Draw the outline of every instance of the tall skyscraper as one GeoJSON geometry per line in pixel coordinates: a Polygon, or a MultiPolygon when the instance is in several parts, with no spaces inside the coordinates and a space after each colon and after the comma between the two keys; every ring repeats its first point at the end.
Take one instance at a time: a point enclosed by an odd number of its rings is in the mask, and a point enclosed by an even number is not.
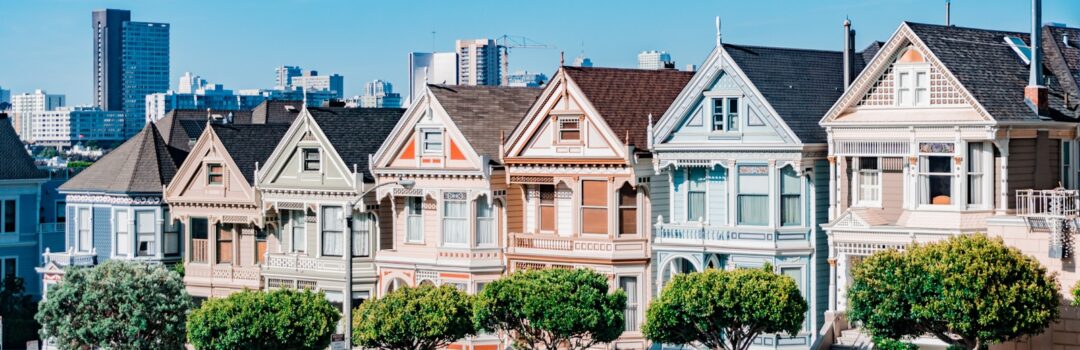
{"type": "Polygon", "coordinates": [[[292,78],[294,77],[301,76],[301,68],[297,66],[287,66],[283,65],[276,68],[275,70],[276,74],[275,85],[275,89],[284,89],[292,85],[292,78]]]}
{"type": "Polygon", "coordinates": [[[649,50],[651,51],[643,51],[638,54],[638,69],[650,69],[654,70],[663,69],[666,67],[674,67],[674,63],[671,58],[670,54],[664,51],[649,50]]]}
{"type": "Polygon", "coordinates": [[[193,74],[189,72],[185,72],[179,79],[179,85],[178,83],[177,93],[186,94],[190,94],[197,90],[204,88],[207,84],[206,80],[197,75],[193,75],[193,74]]]}
{"type": "Polygon", "coordinates": [[[92,26],[94,37],[94,105],[108,111],[123,111],[125,115],[125,135],[135,135],[145,124],[145,99],[148,94],[168,91],[169,61],[169,25],[165,23],[135,22],[130,20],[130,12],[125,10],[95,10],[92,14],[92,26]]]}
{"type": "Polygon", "coordinates": [[[499,48],[494,39],[476,39],[474,40],[457,40],[455,45],[458,56],[458,83],[462,85],[481,85],[496,86],[500,84],[501,78],[501,66],[499,48]]]}
{"type": "Polygon", "coordinates": [[[410,54],[409,59],[409,67],[410,99],[415,99],[421,88],[425,83],[447,85],[458,85],[458,54],[454,52],[422,53],[415,52],[410,54]]]}

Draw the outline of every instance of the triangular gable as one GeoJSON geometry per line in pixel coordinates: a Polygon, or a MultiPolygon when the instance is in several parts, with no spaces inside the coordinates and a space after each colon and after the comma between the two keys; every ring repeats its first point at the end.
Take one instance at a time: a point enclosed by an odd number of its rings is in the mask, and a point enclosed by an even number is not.
{"type": "Polygon", "coordinates": [[[464,169],[480,171],[482,165],[480,156],[471,146],[442,106],[438,103],[438,99],[427,88],[419,99],[412,104],[373,157],[375,169],[450,169],[459,170],[464,169]],[[428,131],[442,131],[443,148],[440,153],[424,152],[421,132],[428,131]]]}
{"type": "Polygon", "coordinates": [[[309,111],[305,108],[292,124],[286,134],[279,142],[263,168],[258,173],[258,186],[270,188],[310,188],[351,190],[355,188],[356,177],[341,158],[309,111]],[[302,161],[303,149],[317,149],[320,159],[318,171],[304,171],[302,161]]]}
{"type": "Polygon", "coordinates": [[[212,127],[207,127],[200,136],[187,157],[166,189],[166,196],[167,202],[235,202],[254,203],[255,199],[253,188],[248,182],[237,165],[214,132],[212,127]],[[218,185],[208,184],[208,164],[221,164],[223,175],[222,184],[218,185]]]}
{"type": "Polygon", "coordinates": [[[666,143],[682,126],[699,127],[708,126],[708,111],[704,106],[705,93],[711,91],[739,92],[745,100],[743,106],[751,108],[745,108],[742,115],[748,120],[747,126],[769,126],[783,142],[792,143],[799,142],[793,131],[783,121],[741,69],[722,47],[717,46],[702,64],[699,70],[656,124],[653,131],[653,143],[666,143]]]}
{"type": "Polygon", "coordinates": [[[542,103],[535,104],[507,141],[506,158],[530,158],[539,160],[584,159],[610,160],[627,158],[627,148],[620,135],[615,135],[599,113],[564,70],[561,70],[553,77],[539,99],[542,103]],[[561,124],[564,128],[566,138],[559,137],[561,124]],[[573,125],[576,121],[577,133],[575,140],[573,125]]]}
{"type": "MultiPolygon", "coordinates": [[[[961,113],[950,113],[950,119],[959,115],[960,121],[968,120],[977,122],[994,121],[993,117],[985,109],[934,54],[910,28],[905,21],[897,30],[854,81],[849,88],[822,119],[820,123],[825,124],[837,121],[854,111],[871,111],[881,108],[881,118],[898,118],[900,114],[907,115],[910,119],[910,113],[883,110],[896,108],[895,93],[895,71],[904,65],[917,64],[925,64],[929,67],[930,87],[930,104],[919,108],[958,107],[968,107],[972,109],[968,116],[961,113]]],[[[946,120],[936,119],[943,114],[927,114],[926,122],[956,122],[956,119],[946,120]]]]}

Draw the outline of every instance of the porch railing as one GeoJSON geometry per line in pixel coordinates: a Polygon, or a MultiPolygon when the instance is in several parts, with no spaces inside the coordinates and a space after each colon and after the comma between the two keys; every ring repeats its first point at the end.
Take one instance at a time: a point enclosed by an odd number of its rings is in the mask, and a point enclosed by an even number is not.
{"type": "Polygon", "coordinates": [[[1077,190],[1056,189],[1050,190],[1018,190],[1016,193],[1016,212],[1018,216],[1025,217],[1064,218],[1075,218],[1080,212],[1080,197],[1077,190]]]}
{"type": "Polygon", "coordinates": [[[209,261],[208,257],[209,257],[208,243],[208,239],[192,239],[192,262],[204,263],[209,261]]]}
{"type": "Polygon", "coordinates": [[[88,252],[82,252],[76,251],[72,246],[68,251],[62,252],[51,252],[47,247],[43,256],[44,264],[54,263],[59,266],[91,266],[96,265],[97,261],[96,249],[92,249],[88,252]]]}

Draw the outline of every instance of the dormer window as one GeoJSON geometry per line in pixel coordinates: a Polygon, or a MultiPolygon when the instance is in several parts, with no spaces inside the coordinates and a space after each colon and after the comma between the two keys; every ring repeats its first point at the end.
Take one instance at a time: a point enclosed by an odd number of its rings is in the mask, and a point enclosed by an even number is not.
{"type": "Polygon", "coordinates": [[[907,107],[920,106],[925,106],[929,104],[929,74],[928,69],[916,67],[900,67],[897,70],[897,102],[899,106],[907,107]]]}
{"type": "Polygon", "coordinates": [[[739,98],[733,97],[727,97],[725,98],[716,98],[712,99],[712,131],[738,131],[740,123],[740,113],[739,98]]]}
{"type": "Polygon", "coordinates": [[[207,181],[209,185],[222,185],[224,176],[223,171],[223,166],[219,163],[211,163],[207,165],[207,181]]]}
{"type": "Polygon", "coordinates": [[[442,154],[443,148],[443,138],[441,130],[434,129],[422,130],[422,150],[425,155],[437,155],[442,154]]]}
{"type": "Polygon", "coordinates": [[[571,117],[560,117],[557,119],[559,135],[559,140],[562,142],[575,142],[581,140],[581,121],[580,117],[575,116],[571,117]]]}
{"type": "Polygon", "coordinates": [[[319,152],[319,149],[315,148],[302,149],[303,171],[320,171],[321,167],[321,160],[319,152]]]}

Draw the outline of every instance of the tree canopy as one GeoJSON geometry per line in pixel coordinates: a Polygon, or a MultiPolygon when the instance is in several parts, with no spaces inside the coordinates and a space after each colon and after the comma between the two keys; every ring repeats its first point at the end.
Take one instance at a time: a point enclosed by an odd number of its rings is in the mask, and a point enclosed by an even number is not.
{"type": "Polygon", "coordinates": [[[566,270],[561,269],[521,270],[486,285],[475,301],[474,321],[479,329],[505,332],[515,343],[517,349],[586,349],[596,344],[610,342],[618,338],[624,327],[624,310],[626,306],[626,295],[621,289],[609,294],[606,276],[591,270],[583,269],[566,270]]]}
{"type": "Polygon", "coordinates": [[[322,293],[315,293],[308,290],[279,289],[270,292],[258,291],[243,291],[234,293],[227,297],[209,299],[191,314],[187,321],[188,339],[196,349],[282,349],[305,350],[326,349],[330,344],[331,336],[341,316],[337,308],[330,304],[322,293]]]}
{"type": "Polygon", "coordinates": [[[982,234],[957,236],[935,243],[911,246],[904,252],[890,250],[874,254],[853,268],[853,281],[848,293],[850,319],[861,322],[873,336],[895,339],[909,338],[930,334],[949,344],[968,349],[984,348],[989,345],[1043,332],[1059,315],[1060,299],[1056,277],[1048,274],[1037,261],[1014,248],[1007,247],[1000,238],[991,239],[982,234]]]}
{"type": "Polygon", "coordinates": [[[70,267],[61,281],[50,287],[47,298],[42,302],[35,319],[42,324],[42,337],[50,337],[59,349],[78,349],[89,347],[116,349],[176,349],[184,346],[185,318],[193,304],[179,276],[162,266],[111,260],[94,267],[70,267]]]}
{"type": "Polygon", "coordinates": [[[763,268],[726,270],[713,269],[675,276],[662,290],[658,298],[653,300],[646,312],[646,322],[642,329],[646,338],[656,342],[671,344],[699,344],[711,349],[747,349],[757,335],[783,332],[794,336],[802,327],[808,307],[795,281],[788,277],[773,273],[771,265],[763,268]]]}
{"type": "Polygon", "coordinates": [[[37,310],[37,304],[32,299],[30,295],[25,294],[25,282],[22,278],[10,275],[3,279],[0,289],[0,314],[3,318],[3,343],[0,348],[20,348],[26,345],[27,341],[38,339],[37,333],[42,326],[33,318],[37,310]]]}
{"type": "Polygon", "coordinates": [[[354,310],[352,341],[354,345],[369,348],[397,350],[433,350],[445,347],[453,342],[475,333],[475,327],[472,320],[472,297],[450,285],[436,287],[429,285],[422,285],[415,288],[400,288],[381,298],[367,301],[354,310]]]}

